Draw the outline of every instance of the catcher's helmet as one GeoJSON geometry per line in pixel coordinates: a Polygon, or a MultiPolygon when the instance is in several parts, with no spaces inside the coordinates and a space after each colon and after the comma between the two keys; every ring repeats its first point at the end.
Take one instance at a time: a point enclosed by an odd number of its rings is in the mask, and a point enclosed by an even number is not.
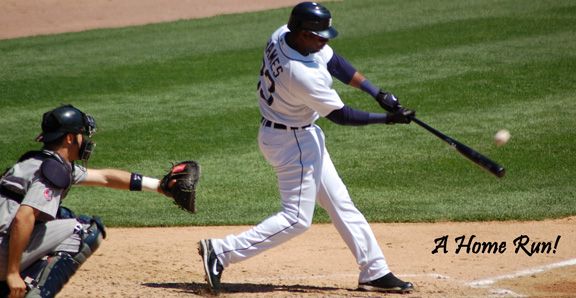
{"type": "Polygon", "coordinates": [[[309,31],[321,37],[329,39],[335,38],[339,33],[331,26],[331,13],[327,8],[315,2],[303,2],[293,7],[288,24],[288,28],[292,31],[309,31]]]}
{"type": "Polygon", "coordinates": [[[37,141],[47,143],[54,141],[68,133],[72,133],[77,134],[81,133],[91,137],[96,129],[96,125],[95,121],[91,116],[84,113],[71,105],[64,105],[44,113],[41,126],[42,128],[42,133],[38,136],[37,141]]]}

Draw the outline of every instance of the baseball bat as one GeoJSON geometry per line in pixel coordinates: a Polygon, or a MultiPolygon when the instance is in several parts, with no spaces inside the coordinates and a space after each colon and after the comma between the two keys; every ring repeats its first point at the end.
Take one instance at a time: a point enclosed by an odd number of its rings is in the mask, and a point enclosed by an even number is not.
{"type": "Polygon", "coordinates": [[[420,120],[415,117],[411,117],[412,121],[430,132],[448,144],[455,149],[461,154],[468,159],[489,172],[499,178],[503,177],[505,174],[505,168],[481,154],[475,150],[463,144],[441,132],[430,126],[424,122],[420,120]]]}

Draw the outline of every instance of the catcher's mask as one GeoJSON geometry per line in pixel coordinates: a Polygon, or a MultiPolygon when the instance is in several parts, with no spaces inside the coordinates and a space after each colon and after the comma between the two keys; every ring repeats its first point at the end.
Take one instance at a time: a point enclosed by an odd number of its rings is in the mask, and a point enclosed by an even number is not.
{"type": "Polygon", "coordinates": [[[88,161],[96,145],[90,138],[85,136],[79,150],[80,161],[81,159],[82,161],[84,166],[86,167],[88,161]]]}
{"type": "Polygon", "coordinates": [[[302,2],[294,7],[289,18],[288,27],[291,31],[308,31],[316,35],[326,39],[334,39],[338,34],[337,30],[332,25],[332,20],[330,11],[322,5],[315,2],[302,2]]]}
{"type": "Polygon", "coordinates": [[[96,131],[96,123],[93,117],[83,112],[71,105],[63,105],[44,114],[41,126],[42,128],[42,133],[35,139],[46,144],[54,141],[64,136],[69,133],[76,134],[81,134],[84,136],[80,148],[79,157],[83,162],[85,166],[96,144],[90,139],[96,131]]]}

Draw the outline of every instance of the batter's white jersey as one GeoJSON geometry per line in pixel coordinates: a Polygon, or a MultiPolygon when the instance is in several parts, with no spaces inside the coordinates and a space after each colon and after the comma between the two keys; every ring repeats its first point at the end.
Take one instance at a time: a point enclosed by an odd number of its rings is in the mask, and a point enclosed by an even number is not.
{"type": "Polygon", "coordinates": [[[304,56],[287,45],[285,37],[288,30],[287,26],[283,26],[272,34],[264,52],[263,64],[260,73],[260,79],[257,92],[260,99],[259,105],[262,116],[270,121],[294,127],[301,127],[312,123],[321,116],[325,116],[335,110],[341,109],[344,104],[335,90],[331,88],[332,84],[332,77],[327,69],[327,64],[333,55],[333,50],[327,44],[318,52],[304,56]]]}

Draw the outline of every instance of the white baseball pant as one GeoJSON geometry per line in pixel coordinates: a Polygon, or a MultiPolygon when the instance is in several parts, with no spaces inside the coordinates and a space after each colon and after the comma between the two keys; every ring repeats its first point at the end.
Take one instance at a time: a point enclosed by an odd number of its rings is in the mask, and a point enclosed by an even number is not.
{"type": "Polygon", "coordinates": [[[325,147],[324,135],[320,127],[313,125],[305,129],[287,130],[261,126],[258,139],[261,152],[276,171],[281,199],[282,210],[249,230],[238,235],[229,235],[222,239],[212,239],[212,244],[219,259],[223,266],[242,261],[283,243],[304,232],[311,224],[316,201],[327,211],[334,225],[356,259],[360,269],[359,282],[367,282],[381,277],[390,272],[384,256],[374,235],[366,219],[354,205],[344,184],[338,174],[325,147]]]}

